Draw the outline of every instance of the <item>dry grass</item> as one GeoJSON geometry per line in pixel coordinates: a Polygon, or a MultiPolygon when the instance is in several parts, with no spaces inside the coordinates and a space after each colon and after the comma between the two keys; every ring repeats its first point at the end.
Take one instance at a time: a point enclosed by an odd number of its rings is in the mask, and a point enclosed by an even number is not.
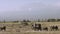
{"type": "MultiPolygon", "coordinates": [[[[0,28],[2,26],[6,26],[7,28],[7,30],[5,31],[0,31],[0,34],[60,34],[60,31],[44,31],[33,31],[31,28],[31,24],[36,23],[35,22],[31,22],[31,23],[30,22],[28,26],[24,26],[20,23],[0,23],[0,28]],[[31,32],[26,32],[29,31],[31,32]],[[21,28],[20,29],[20,27],[21,27],[21,28]]],[[[60,30],[60,26],[60,22],[36,22],[37,23],[39,23],[43,25],[43,26],[47,26],[48,27],[52,25],[57,25],[59,28],[59,30],[60,30]]]]}

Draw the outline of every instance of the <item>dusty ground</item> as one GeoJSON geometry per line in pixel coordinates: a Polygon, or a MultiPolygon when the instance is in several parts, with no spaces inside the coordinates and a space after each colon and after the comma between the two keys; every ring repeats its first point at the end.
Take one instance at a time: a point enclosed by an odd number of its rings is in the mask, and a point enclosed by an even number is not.
{"type": "MultiPolygon", "coordinates": [[[[0,31],[0,34],[60,34],[60,22],[36,22],[36,23],[39,23],[42,24],[42,26],[47,26],[48,27],[52,25],[57,25],[59,27],[59,31],[35,31],[31,29],[31,24],[32,24],[32,22],[31,23],[30,22],[28,26],[23,26],[21,23],[0,23],[0,27],[6,26],[7,28],[6,31],[0,31]]],[[[35,23],[35,22],[34,23],[35,23]]]]}

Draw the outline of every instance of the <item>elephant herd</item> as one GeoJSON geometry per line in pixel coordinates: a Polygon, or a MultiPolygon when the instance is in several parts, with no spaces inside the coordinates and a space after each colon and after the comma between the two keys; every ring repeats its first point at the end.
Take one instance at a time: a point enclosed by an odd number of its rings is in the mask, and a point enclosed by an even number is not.
{"type": "MultiPolygon", "coordinates": [[[[42,27],[42,25],[40,24],[34,24],[33,26],[32,24],[32,29],[36,31],[40,31],[39,30],[41,31],[46,30],[44,31],[49,31],[49,28],[50,28],[50,32],[51,31],[58,31],[59,29],[57,25],[56,26],[52,25],[54,26],[49,26],[49,27],[48,29],[48,27],[42,27]]],[[[0,27],[0,31],[6,31],[6,26],[2,26],[4,27],[0,27]]]]}
{"type": "Polygon", "coordinates": [[[41,30],[49,31],[49,29],[50,28],[50,30],[51,31],[58,31],[59,30],[58,26],[54,26],[53,24],[53,26],[49,26],[49,27],[48,29],[48,27],[42,27],[42,25],[40,24],[35,24],[33,25],[32,26],[32,30],[33,28],[36,32],[36,30],[39,31],[37,30],[43,31],[41,30]]]}

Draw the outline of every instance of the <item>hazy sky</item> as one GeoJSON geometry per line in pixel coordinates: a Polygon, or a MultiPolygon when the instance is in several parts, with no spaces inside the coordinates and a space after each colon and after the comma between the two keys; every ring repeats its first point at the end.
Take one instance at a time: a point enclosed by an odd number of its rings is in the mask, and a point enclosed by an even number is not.
{"type": "Polygon", "coordinates": [[[0,20],[6,19],[7,20],[14,20],[27,19],[34,19],[47,18],[60,18],[60,14],[59,16],[60,12],[60,0],[0,0],[0,20]]]}

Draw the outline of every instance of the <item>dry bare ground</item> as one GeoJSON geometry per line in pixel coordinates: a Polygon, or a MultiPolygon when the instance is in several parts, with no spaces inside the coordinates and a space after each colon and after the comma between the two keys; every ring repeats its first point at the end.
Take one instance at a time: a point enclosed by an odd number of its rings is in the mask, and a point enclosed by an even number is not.
{"type": "Polygon", "coordinates": [[[47,26],[48,27],[52,25],[57,25],[59,27],[59,31],[35,31],[31,29],[31,24],[36,23],[35,22],[31,22],[31,23],[30,22],[28,26],[24,26],[20,23],[0,23],[0,27],[6,26],[7,30],[6,28],[6,31],[0,31],[0,34],[60,34],[60,22],[36,22],[37,23],[43,24],[42,25],[43,27],[47,26]]]}

